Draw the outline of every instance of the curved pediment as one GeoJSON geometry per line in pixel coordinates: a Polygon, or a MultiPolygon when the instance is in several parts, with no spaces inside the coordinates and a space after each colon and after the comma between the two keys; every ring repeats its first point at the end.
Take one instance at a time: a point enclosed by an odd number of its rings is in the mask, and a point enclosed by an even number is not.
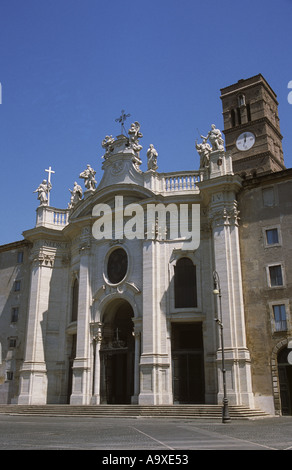
{"type": "Polygon", "coordinates": [[[116,184],[109,187],[99,189],[98,188],[84,199],[79,202],[70,213],[69,219],[69,223],[81,218],[92,216],[93,207],[98,204],[108,204],[113,210],[115,203],[115,197],[120,195],[123,199],[125,205],[135,202],[142,202],[143,200],[147,201],[156,196],[153,192],[147,188],[145,188],[137,185],[121,183],[123,184],[116,184]]]}

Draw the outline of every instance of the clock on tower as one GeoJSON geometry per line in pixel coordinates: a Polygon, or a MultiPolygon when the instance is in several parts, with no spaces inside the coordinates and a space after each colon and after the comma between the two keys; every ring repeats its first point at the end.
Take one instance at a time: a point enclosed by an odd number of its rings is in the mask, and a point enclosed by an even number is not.
{"type": "Polygon", "coordinates": [[[237,83],[221,89],[221,96],[223,111],[225,143],[227,153],[231,154],[233,161],[233,166],[234,172],[244,176],[267,173],[283,170],[285,168],[284,163],[282,145],[282,136],[280,132],[278,113],[278,104],[276,95],[262,75],[260,74],[250,78],[239,80],[237,83]]]}

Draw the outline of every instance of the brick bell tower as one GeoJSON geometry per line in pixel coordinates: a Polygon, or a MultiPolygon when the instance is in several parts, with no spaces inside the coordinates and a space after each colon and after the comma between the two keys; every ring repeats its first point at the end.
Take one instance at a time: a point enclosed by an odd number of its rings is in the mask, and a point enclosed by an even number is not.
{"type": "Polygon", "coordinates": [[[223,111],[225,143],[227,153],[231,154],[233,161],[233,171],[244,177],[275,172],[285,169],[282,146],[282,137],[279,124],[277,96],[262,75],[259,74],[247,79],[241,79],[237,83],[221,89],[221,96],[223,111]]]}

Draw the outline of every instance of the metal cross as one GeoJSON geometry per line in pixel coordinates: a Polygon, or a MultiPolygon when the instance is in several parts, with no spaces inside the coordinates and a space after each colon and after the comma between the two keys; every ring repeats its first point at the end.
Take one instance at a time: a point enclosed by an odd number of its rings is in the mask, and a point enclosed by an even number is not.
{"type": "MultiPolygon", "coordinates": [[[[45,169],[45,170],[48,174],[48,181],[49,185],[47,186],[50,186],[51,182],[51,174],[56,172],[52,170],[50,165],[49,168],[50,169],[45,169]]],[[[48,207],[49,205],[49,200],[50,190],[49,188],[48,195],[48,207]]]]}
{"type": "Polygon", "coordinates": [[[123,136],[123,130],[125,130],[125,132],[126,132],[124,124],[128,116],[129,118],[130,116],[130,114],[128,114],[126,115],[124,110],[121,111],[121,116],[119,118],[115,119],[115,122],[117,122],[121,123],[121,132],[123,136]]]}

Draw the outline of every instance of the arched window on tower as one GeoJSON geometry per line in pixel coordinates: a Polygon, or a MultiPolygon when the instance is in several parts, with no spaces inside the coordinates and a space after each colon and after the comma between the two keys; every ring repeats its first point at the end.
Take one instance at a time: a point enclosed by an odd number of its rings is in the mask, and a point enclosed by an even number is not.
{"type": "Polygon", "coordinates": [[[197,307],[197,297],[196,274],[196,267],[190,259],[185,257],[178,260],[174,269],[174,278],[175,308],[192,308],[197,307]]]}
{"type": "Polygon", "coordinates": [[[71,320],[72,322],[77,321],[78,311],[78,299],[79,283],[77,279],[76,278],[73,284],[72,295],[72,303],[71,316],[71,320]]]}
{"type": "Polygon", "coordinates": [[[238,97],[238,106],[240,107],[245,105],[246,104],[245,101],[245,95],[241,94],[238,97]]]}

